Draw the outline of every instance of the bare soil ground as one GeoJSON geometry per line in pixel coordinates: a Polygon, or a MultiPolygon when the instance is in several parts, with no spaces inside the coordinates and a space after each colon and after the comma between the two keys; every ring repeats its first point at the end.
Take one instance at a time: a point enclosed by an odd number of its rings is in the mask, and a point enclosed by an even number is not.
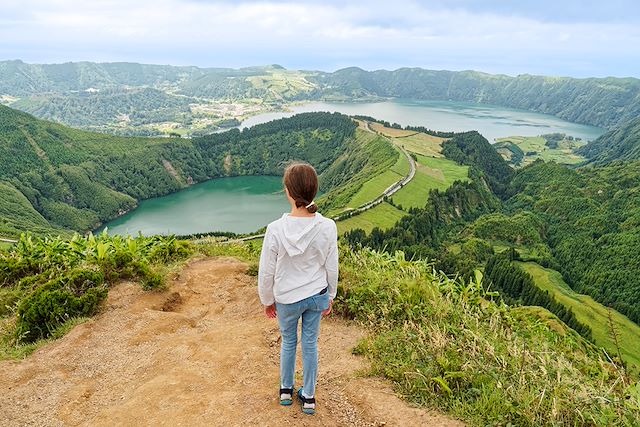
{"type": "Polygon", "coordinates": [[[351,354],[351,350],[365,333],[362,329],[341,319],[328,318],[323,321],[320,342],[320,367],[318,387],[318,410],[315,416],[303,415],[298,405],[282,408],[277,401],[279,350],[279,335],[276,321],[264,318],[257,296],[254,278],[244,274],[248,266],[236,260],[227,258],[209,258],[191,262],[164,292],[145,292],[135,283],[121,283],[112,289],[102,313],[93,319],[76,327],[63,338],[40,349],[25,360],[0,362],[0,426],[38,425],[43,426],[132,426],[264,425],[269,426],[295,425],[406,426],[457,426],[462,424],[443,415],[410,406],[395,395],[386,381],[361,375],[368,365],[366,359],[351,354]]]}

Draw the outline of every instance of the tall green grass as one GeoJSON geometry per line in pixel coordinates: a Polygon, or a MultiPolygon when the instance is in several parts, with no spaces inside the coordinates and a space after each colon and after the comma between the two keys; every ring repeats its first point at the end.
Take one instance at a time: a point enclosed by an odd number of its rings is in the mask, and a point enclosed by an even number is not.
{"type": "Polygon", "coordinates": [[[363,323],[371,329],[372,335],[358,346],[357,351],[368,356],[373,364],[372,373],[384,376],[394,381],[401,394],[417,404],[441,409],[474,425],[638,425],[640,421],[640,389],[605,359],[598,349],[572,332],[560,334],[539,318],[486,300],[480,276],[468,282],[453,280],[433,271],[429,263],[406,261],[402,253],[391,255],[364,249],[356,251],[342,250],[341,255],[341,280],[336,310],[363,323]]]}

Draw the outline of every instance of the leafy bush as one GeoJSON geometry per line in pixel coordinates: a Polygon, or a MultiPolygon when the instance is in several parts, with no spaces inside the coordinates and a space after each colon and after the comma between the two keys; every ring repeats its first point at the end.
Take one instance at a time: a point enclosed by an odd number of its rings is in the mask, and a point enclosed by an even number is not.
{"type": "Polygon", "coordinates": [[[22,234],[18,243],[7,252],[0,252],[0,314],[9,314],[17,303],[15,335],[18,342],[30,342],[50,336],[69,319],[92,316],[98,309],[99,305],[106,296],[109,285],[121,279],[139,280],[144,289],[155,289],[164,286],[165,278],[157,264],[166,264],[186,257],[193,252],[190,243],[171,237],[131,237],[113,236],[103,233],[97,236],[81,237],[77,235],[69,240],[58,238],[40,238],[22,234]]]}
{"type": "Polygon", "coordinates": [[[104,279],[101,273],[89,270],[79,270],[71,273],[67,276],[53,280],[46,284],[37,288],[34,292],[20,302],[17,313],[16,334],[22,342],[32,342],[38,339],[49,337],[54,330],[70,319],[77,317],[87,317],[96,313],[99,304],[107,297],[107,288],[102,286],[104,279]]]}
{"type": "Polygon", "coordinates": [[[16,304],[23,298],[23,293],[20,289],[16,289],[0,288],[0,318],[6,316],[10,314],[14,311],[16,304]]]}

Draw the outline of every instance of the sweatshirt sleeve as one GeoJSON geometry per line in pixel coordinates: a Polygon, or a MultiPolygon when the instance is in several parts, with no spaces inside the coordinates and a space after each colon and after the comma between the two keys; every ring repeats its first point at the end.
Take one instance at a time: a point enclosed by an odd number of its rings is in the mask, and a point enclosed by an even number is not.
{"type": "Polygon", "coordinates": [[[335,299],[337,293],[338,273],[338,259],[337,236],[337,228],[334,222],[330,237],[330,245],[327,258],[325,265],[327,275],[328,289],[330,299],[335,299]]]}
{"type": "Polygon", "coordinates": [[[268,226],[265,235],[259,263],[258,282],[258,291],[260,299],[263,305],[268,306],[273,304],[275,300],[273,289],[274,285],[274,279],[276,267],[277,253],[277,243],[270,228],[268,226]]]}

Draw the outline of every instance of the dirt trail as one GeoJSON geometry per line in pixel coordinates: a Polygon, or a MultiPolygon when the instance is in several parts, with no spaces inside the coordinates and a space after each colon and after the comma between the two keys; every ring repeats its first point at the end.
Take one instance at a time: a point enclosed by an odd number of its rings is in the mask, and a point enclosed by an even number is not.
{"type": "Polygon", "coordinates": [[[367,366],[364,358],[352,355],[351,350],[363,335],[361,329],[343,320],[329,319],[323,321],[320,342],[320,366],[318,390],[318,412],[314,417],[302,414],[298,406],[282,407],[277,403],[279,336],[276,321],[264,318],[256,295],[255,278],[245,275],[246,265],[235,260],[224,258],[210,258],[191,262],[165,292],[145,292],[135,283],[122,283],[112,289],[102,313],[93,319],[76,327],[65,337],[42,348],[25,360],[0,362],[0,426],[43,425],[89,425],[93,426],[170,425],[196,426],[201,425],[391,425],[452,426],[461,424],[442,415],[411,407],[396,397],[387,382],[358,375],[367,366]]]}

